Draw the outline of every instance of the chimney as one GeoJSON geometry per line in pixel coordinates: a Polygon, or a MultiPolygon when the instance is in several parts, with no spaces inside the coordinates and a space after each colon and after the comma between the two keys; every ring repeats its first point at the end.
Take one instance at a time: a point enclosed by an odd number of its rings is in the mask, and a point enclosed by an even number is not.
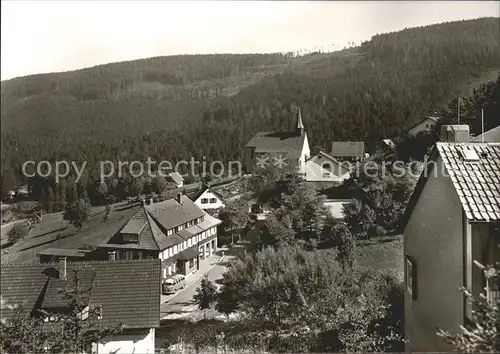
{"type": "Polygon", "coordinates": [[[441,141],[448,142],[465,143],[469,142],[470,138],[470,131],[468,125],[443,125],[441,128],[441,133],[440,135],[441,141]]]}
{"type": "Polygon", "coordinates": [[[63,257],[59,258],[59,270],[58,268],[59,274],[59,279],[62,280],[66,280],[67,276],[67,269],[66,265],[67,257],[63,257]]]}
{"type": "Polygon", "coordinates": [[[110,251],[112,252],[108,252],[109,261],[115,261],[116,259],[116,251],[110,251]]]}
{"type": "Polygon", "coordinates": [[[176,200],[179,204],[182,204],[182,193],[177,193],[176,200]]]}

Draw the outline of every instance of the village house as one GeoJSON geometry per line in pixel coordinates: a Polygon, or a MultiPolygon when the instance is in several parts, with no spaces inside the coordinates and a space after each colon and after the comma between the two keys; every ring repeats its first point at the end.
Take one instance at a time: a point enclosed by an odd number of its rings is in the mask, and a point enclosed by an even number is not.
{"type": "Polygon", "coordinates": [[[489,300],[499,297],[498,282],[486,283],[482,267],[500,262],[500,143],[485,143],[469,142],[469,136],[461,133],[467,128],[454,129],[444,126],[442,133],[452,131],[457,133],[446,136],[450,141],[438,142],[432,153],[427,169],[421,175],[403,218],[404,235],[405,289],[404,298],[406,351],[448,351],[452,349],[435,333],[438,327],[451,333],[457,333],[472,320],[471,303],[458,288],[463,287],[476,296],[485,289],[489,300]]]}
{"type": "Polygon", "coordinates": [[[316,189],[324,189],[338,186],[346,180],[350,178],[350,170],[339,161],[325,152],[320,151],[319,153],[308,158],[301,167],[300,172],[307,184],[316,189]]]}
{"type": "Polygon", "coordinates": [[[165,279],[174,274],[180,274],[188,276],[197,271],[202,263],[210,256],[216,252],[218,246],[217,235],[217,228],[222,222],[204,211],[186,196],[179,193],[175,198],[156,203],[152,200],[144,201],[140,207],[129,206],[128,210],[111,212],[112,216],[108,222],[99,224],[92,230],[85,231],[71,239],[64,239],[61,247],[54,247],[46,248],[37,253],[41,263],[53,262],[65,257],[72,261],[103,260],[134,260],[152,258],[161,260],[162,268],[161,277],[165,279]],[[79,238],[84,238],[92,243],[85,245],[79,242],[79,238]]]}
{"type": "Polygon", "coordinates": [[[302,120],[301,112],[299,108],[295,131],[291,132],[260,132],[255,135],[245,147],[244,152],[244,166],[246,173],[257,173],[271,169],[276,171],[291,172],[296,172],[304,164],[306,159],[310,156],[310,149],[307,135],[302,120]]]}
{"type": "Polygon", "coordinates": [[[201,209],[213,216],[217,217],[220,209],[225,207],[225,202],[223,197],[218,193],[209,187],[204,185],[199,191],[190,196],[190,199],[201,209]]]}
{"type": "Polygon", "coordinates": [[[183,187],[184,180],[180,173],[176,172],[172,172],[165,176],[165,178],[166,186],[164,187],[168,190],[171,189],[175,189],[183,187]]]}
{"type": "MultiPolygon", "coordinates": [[[[1,290],[2,298],[12,304],[24,304],[25,315],[44,319],[43,326],[56,329],[62,324],[57,320],[61,313],[67,313],[69,309],[69,300],[64,298],[59,289],[74,285],[75,270],[79,279],[79,284],[82,289],[91,289],[85,296],[86,306],[80,314],[83,320],[94,321],[102,328],[116,328],[121,325],[123,330],[98,345],[94,344],[91,348],[86,348],[86,352],[97,353],[155,353],[155,330],[160,324],[160,259],[117,261],[98,261],[71,263],[62,257],[58,263],[40,264],[16,264],[2,265],[1,270],[2,285],[1,290]],[[88,317],[89,310],[95,310],[99,317],[88,317]]],[[[2,309],[2,317],[8,321],[18,314],[13,309],[2,309]]]]}
{"type": "Polygon", "coordinates": [[[436,125],[440,118],[438,117],[428,116],[430,117],[426,117],[422,120],[413,126],[408,130],[408,135],[411,137],[415,137],[420,134],[429,134],[433,132],[436,125]]]}
{"type": "Polygon", "coordinates": [[[334,158],[340,161],[355,162],[360,162],[364,160],[365,156],[365,146],[364,142],[360,141],[333,141],[330,155],[334,158]]]}

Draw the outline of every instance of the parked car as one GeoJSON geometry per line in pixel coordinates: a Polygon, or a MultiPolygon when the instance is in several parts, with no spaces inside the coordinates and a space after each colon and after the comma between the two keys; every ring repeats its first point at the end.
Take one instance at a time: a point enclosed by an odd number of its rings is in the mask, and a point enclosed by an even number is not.
{"type": "Polygon", "coordinates": [[[179,290],[185,288],[186,283],[186,279],[184,275],[178,274],[177,274],[163,281],[162,288],[162,293],[165,295],[169,294],[173,294],[179,290]]]}

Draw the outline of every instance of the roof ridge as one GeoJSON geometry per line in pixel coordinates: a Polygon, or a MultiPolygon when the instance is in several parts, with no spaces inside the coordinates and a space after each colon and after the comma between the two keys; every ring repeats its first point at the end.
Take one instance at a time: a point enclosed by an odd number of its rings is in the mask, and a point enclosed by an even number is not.
{"type": "MultiPolygon", "coordinates": [[[[154,233],[152,229],[151,221],[151,217],[147,211],[145,209],[146,218],[148,225],[149,225],[152,237],[155,244],[159,251],[160,250],[162,249],[159,246],[154,233]]],[[[162,232],[163,234],[163,230],[160,229],[162,232]]]]}

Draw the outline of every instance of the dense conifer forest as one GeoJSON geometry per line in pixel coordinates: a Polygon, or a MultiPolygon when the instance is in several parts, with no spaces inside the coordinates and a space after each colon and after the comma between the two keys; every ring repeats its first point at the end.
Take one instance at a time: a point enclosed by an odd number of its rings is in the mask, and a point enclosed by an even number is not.
{"type": "MultiPolygon", "coordinates": [[[[471,88],[489,80],[496,80],[500,69],[499,18],[486,18],[407,29],[397,32],[377,35],[358,46],[331,53],[312,53],[300,56],[293,53],[192,55],[162,57],[110,64],[70,72],[35,75],[1,82],[1,120],[2,194],[19,184],[28,182],[21,174],[21,166],[25,160],[49,160],[88,161],[87,170],[95,169],[101,160],[145,160],[149,156],[154,160],[202,159],[227,161],[240,159],[243,147],[257,131],[289,130],[294,121],[296,108],[300,107],[311,145],[327,149],[332,140],[364,140],[370,152],[383,137],[402,137],[408,128],[425,116],[447,108],[457,95],[469,95],[471,88]]],[[[58,186],[48,182],[32,197],[59,200],[63,205],[88,192],[90,186],[94,184],[91,173],[85,175],[77,188],[71,179],[58,186]]],[[[114,189],[120,182],[113,181],[114,189]]]]}

